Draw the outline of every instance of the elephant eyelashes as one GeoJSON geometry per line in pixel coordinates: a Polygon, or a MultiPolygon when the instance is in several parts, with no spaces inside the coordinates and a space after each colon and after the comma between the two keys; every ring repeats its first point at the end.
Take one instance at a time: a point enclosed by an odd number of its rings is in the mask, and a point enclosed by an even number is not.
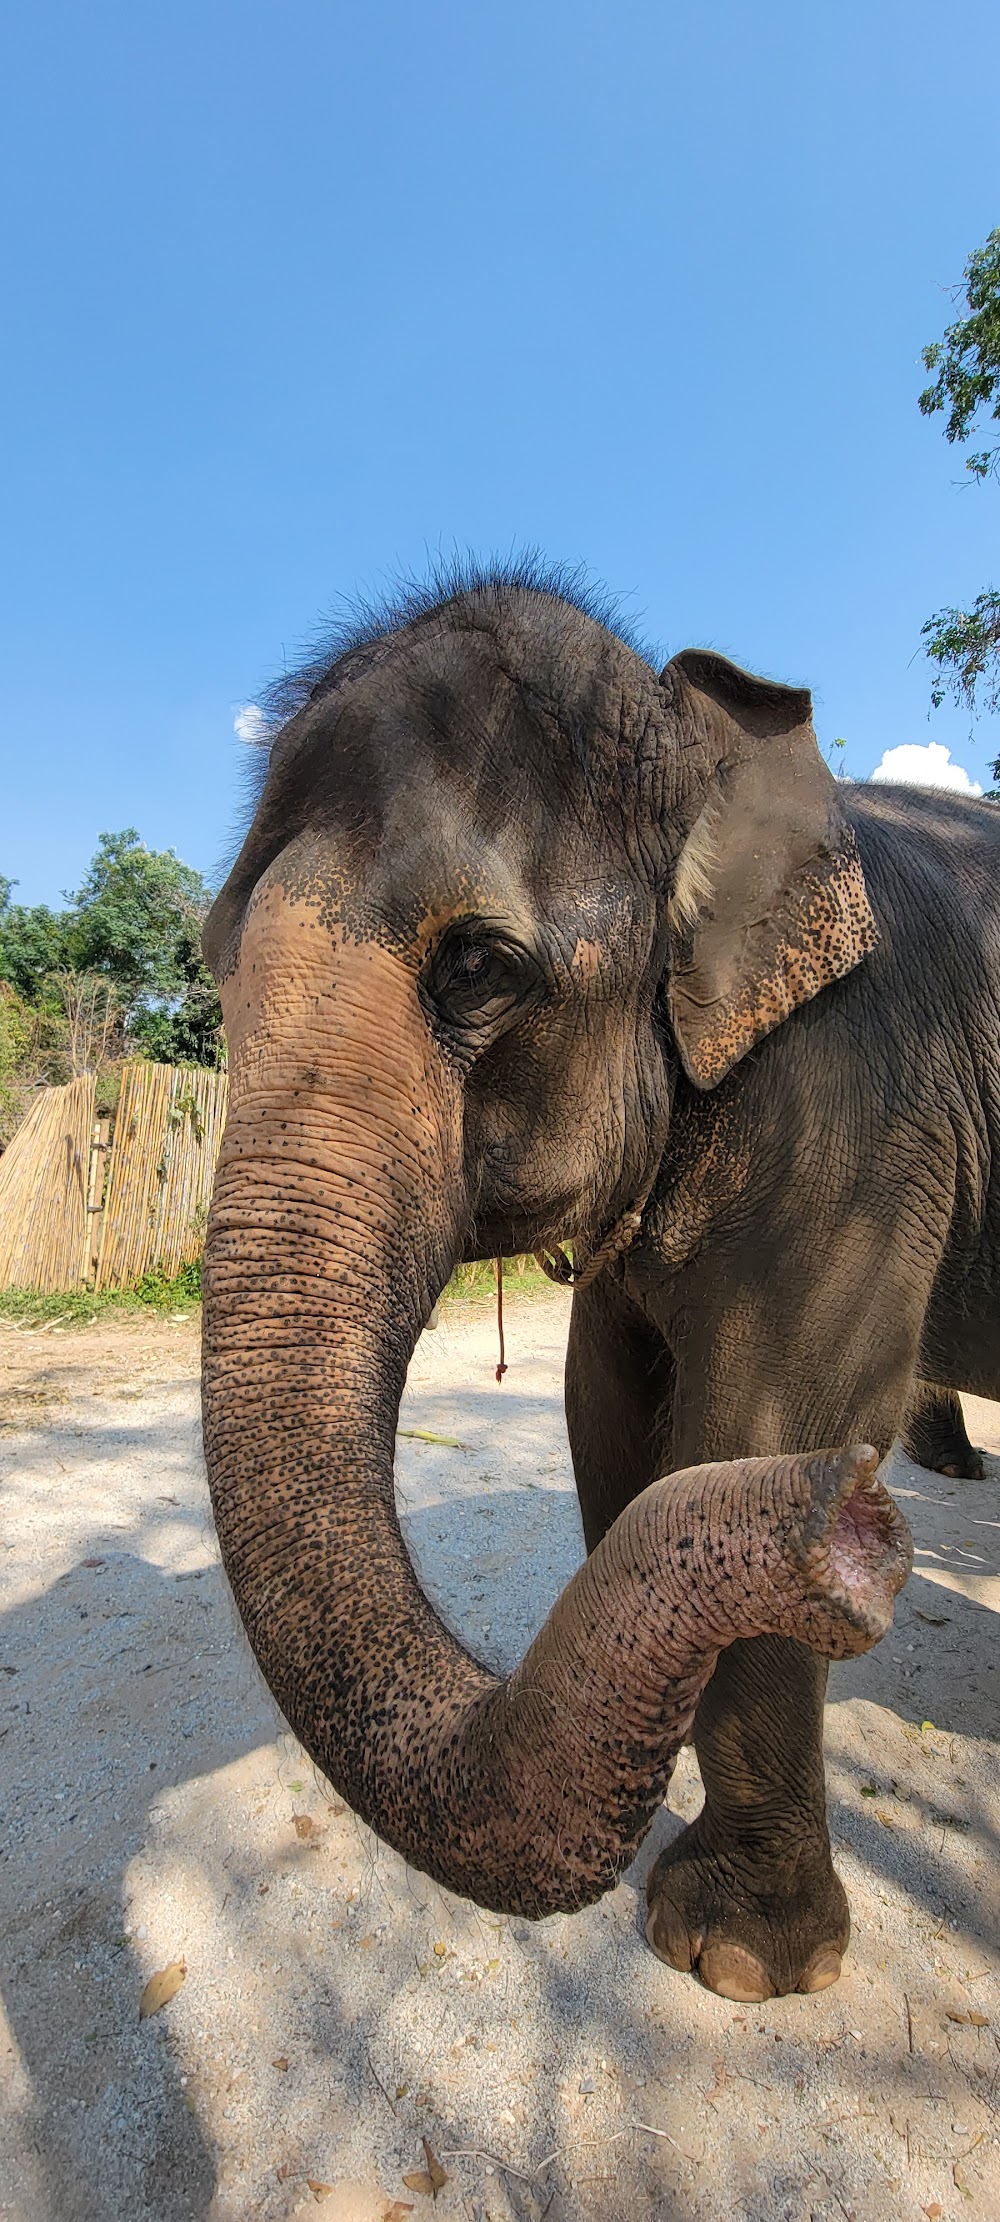
{"type": "Polygon", "coordinates": [[[469,1031],[496,1025],[517,1015],[539,980],[536,966],[526,951],[483,928],[466,925],[448,932],[433,954],[422,982],[422,996],[437,1018],[450,1027],[469,1031]]]}

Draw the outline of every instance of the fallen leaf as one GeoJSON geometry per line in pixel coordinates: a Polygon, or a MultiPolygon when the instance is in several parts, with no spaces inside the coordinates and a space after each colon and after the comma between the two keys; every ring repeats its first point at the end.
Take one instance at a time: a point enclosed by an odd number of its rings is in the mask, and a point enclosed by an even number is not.
{"type": "Polygon", "coordinates": [[[289,2062],[287,2056],[278,2056],[272,2062],[272,2067],[282,2073],[288,2072],[289,2062]]]}
{"type": "Polygon", "coordinates": [[[434,1943],[433,1950],[436,1957],[441,1958],[446,1956],[448,1948],[446,1942],[439,1941],[434,1943]]]}
{"type": "Polygon", "coordinates": [[[315,1821],[307,1814],[296,1814],[294,1818],[294,1828],[297,1836],[301,1839],[305,1839],[315,1832],[315,1821]]]}
{"type": "Polygon", "coordinates": [[[404,1428],[396,1430],[400,1436],[452,1448],[466,1449],[467,1447],[463,1441],[425,1430],[419,1429],[404,1428]]]}
{"type": "Polygon", "coordinates": [[[970,2015],[965,2012],[952,2010],[946,2010],[946,2017],[950,2022],[961,2024],[967,2023],[970,2019],[970,2015]]]}
{"type": "Polygon", "coordinates": [[[87,1568],[93,1569],[103,1567],[106,1563],[105,1557],[99,1556],[91,1556],[86,1558],[82,1561],[82,1565],[87,1568]]]}
{"type": "Polygon", "coordinates": [[[968,2017],[969,2022],[975,2027],[980,2028],[989,2026],[989,2017],[978,2011],[970,2010],[968,2017]]]}
{"type": "Polygon", "coordinates": [[[944,2210],[941,2204],[937,2202],[933,2202],[922,2209],[924,2213],[928,2218],[928,2222],[939,2222],[944,2210]]]}
{"type": "Polygon", "coordinates": [[[428,2169],[436,2197],[437,2192],[445,2186],[448,2180],[447,2173],[437,2159],[427,2139],[423,2137],[422,2142],[428,2169]]]}
{"type": "Polygon", "coordinates": [[[915,1608],[916,1616],[925,1624],[938,1627],[950,1624],[951,1615],[935,1615],[927,1613],[919,1608],[915,1608]]]}
{"type": "Polygon", "coordinates": [[[304,1785],[300,1780],[289,1784],[289,1791],[294,1794],[301,1794],[304,1789],[304,1785]]]}
{"type": "Polygon", "coordinates": [[[885,1827],[891,1829],[895,1828],[895,1822],[892,1816],[880,1809],[878,1809],[875,1816],[879,1823],[885,1827]]]}
{"type": "Polygon", "coordinates": [[[403,2083],[396,2086],[395,2094],[397,2101],[408,2095],[409,2087],[408,2083],[403,2083]]]}
{"type": "Polygon", "coordinates": [[[375,1940],[371,1934],[359,1940],[358,1947],[359,1950],[367,1950],[371,1948],[375,1940]]]}
{"type": "Polygon", "coordinates": [[[284,2162],[276,2167],[275,2173],[278,2180],[282,2182],[286,2181],[293,2172],[292,2164],[289,2162],[284,2162]]]}
{"type": "Polygon", "coordinates": [[[313,2179],[307,2178],[306,2182],[316,2201],[320,2201],[332,2193],[334,2186],[330,2184],[313,2179]]]}
{"type": "Polygon", "coordinates": [[[920,1726],[921,1732],[936,1732],[935,1725],[932,1721],[926,1719],[921,1722],[920,1726]]]}
{"type": "Polygon", "coordinates": [[[878,1787],[874,1782],[870,1782],[860,1787],[860,1795],[867,1798],[872,1798],[878,1795],[878,1787]]]}
{"type": "Polygon", "coordinates": [[[140,2021],[156,2013],[177,1994],[186,1976],[186,1963],[179,1959],[153,1974],[146,1983],[141,1996],[139,2011],[140,2021]]]}
{"type": "Polygon", "coordinates": [[[958,2190],[967,2196],[971,2195],[969,2185],[960,2162],[955,2162],[952,2169],[953,2180],[958,2190]]]}
{"type": "Polygon", "coordinates": [[[430,2196],[435,2199],[448,2180],[447,2173],[438,2160],[427,2138],[421,2140],[427,2165],[425,2169],[404,2173],[403,2180],[407,2187],[417,2192],[422,2196],[430,2196]]]}
{"type": "Polygon", "coordinates": [[[393,2200],[383,2213],[382,2222],[402,2222],[402,2218],[414,2211],[412,2202],[404,2202],[400,2200],[393,2200]]]}

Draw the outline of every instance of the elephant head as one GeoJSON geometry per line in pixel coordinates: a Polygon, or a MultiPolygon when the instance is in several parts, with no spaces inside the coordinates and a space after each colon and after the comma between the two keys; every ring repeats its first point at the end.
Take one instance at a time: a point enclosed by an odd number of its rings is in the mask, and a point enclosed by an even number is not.
{"type": "MultiPolygon", "coordinates": [[[[711,653],[682,653],[662,672],[563,593],[503,576],[452,592],[336,656],[277,732],[252,826],[207,924],[206,951],[220,985],[231,1057],[231,1107],[217,1175],[206,1253],[204,1436],[222,1553],[251,1642],[292,1726],[351,1804],[414,1863],[487,1903],[540,1911],[604,1888],[650,1816],[665,1779],[663,1664],[682,1625],[689,1645],[674,1675],[673,1725],[686,1724],[721,1641],[788,1621],[789,1598],[764,1578],[696,1625],[685,1583],[668,1582],[670,1613],[650,1609],[650,1554],[729,1520],[710,1470],[678,1531],[639,1499],[562,1599],[517,1678],[498,1686],[437,1620],[416,1582],[393,1511],[393,1447],[400,1397],[415,1341],[457,1260],[533,1249],[562,1236],[592,1250],[654,1178],[678,1078],[707,1089],[796,1006],[846,973],[873,944],[874,931],[853,840],[811,731],[808,695],[751,677],[711,653]]],[[[753,1518],[785,1539],[812,1518],[812,1587],[793,1630],[835,1649],[873,1640],[871,1598],[816,1637],[815,1524],[798,1480],[776,1496],[772,1473],[753,1518]]],[[[831,1534],[855,1481],[828,1496],[831,1534]]]]}

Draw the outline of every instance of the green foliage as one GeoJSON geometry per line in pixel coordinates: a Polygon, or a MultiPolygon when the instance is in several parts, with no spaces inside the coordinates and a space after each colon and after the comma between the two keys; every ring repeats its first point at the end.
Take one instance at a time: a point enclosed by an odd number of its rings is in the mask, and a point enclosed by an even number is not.
{"type": "Polygon", "coordinates": [[[8,1289],[0,1292],[0,1318],[22,1327],[38,1327],[57,1321],[69,1327],[80,1327],[124,1313],[152,1312],[160,1315],[189,1310],[201,1300],[200,1262],[183,1268],[177,1276],[170,1278],[157,1274],[147,1274],[134,1288],[96,1291],[86,1288],[43,1294],[29,1290],[8,1289]]]}
{"type": "MultiPolygon", "coordinates": [[[[458,1265],[442,1294],[442,1302],[496,1302],[496,1275],[493,1260],[458,1265]]],[[[535,1294],[552,1290],[553,1284],[529,1255],[504,1259],[502,1271],[505,1293],[535,1294]]]]}
{"type": "Polygon", "coordinates": [[[170,1309],[181,1303],[201,1302],[202,1292],[202,1268],[200,1258],[179,1269],[179,1273],[169,1277],[159,1272],[146,1273],[136,1284],[133,1293],[142,1304],[159,1309],[170,1309]]]}
{"type": "Polygon", "coordinates": [[[104,833],[79,890],[73,898],[70,932],[75,969],[103,973],[114,981],[128,1009],[145,997],[174,997],[183,990],[184,980],[178,957],[179,941],[188,949],[196,923],[207,907],[210,893],[200,874],[183,864],[172,851],[153,852],[146,849],[134,827],[116,834],[104,833]]]}
{"type": "MultiPolygon", "coordinates": [[[[965,300],[970,313],[947,327],[942,341],[931,344],[922,351],[925,369],[938,372],[935,381],[919,395],[919,409],[926,415],[947,410],[946,439],[964,444],[971,436],[979,410],[987,408],[995,421],[1000,421],[1000,228],[992,230],[984,246],[974,251],[967,260],[964,273],[965,300]]],[[[966,469],[980,481],[997,468],[1000,449],[1000,438],[992,446],[974,453],[966,459],[966,469]]],[[[962,294],[961,287],[955,289],[956,301],[962,294]]]]}
{"type": "Polygon", "coordinates": [[[141,1054],[162,1061],[218,1066],[223,1060],[221,1014],[214,983],[201,959],[200,934],[211,893],[202,877],[170,852],[148,851],[133,827],[103,835],[81,885],[62,914],[40,905],[30,909],[11,902],[12,881],[0,878],[0,976],[29,1004],[62,1027],[66,1072],[52,1072],[53,1079],[104,1067],[117,1056],[141,1054]]]}
{"type": "MultiPolygon", "coordinates": [[[[971,611],[949,608],[939,611],[921,627],[921,637],[927,641],[926,655],[938,665],[939,675],[932,688],[932,703],[938,707],[949,689],[973,711],[977,706],[977,690],[982,689],[978,707],[994,714],[1000,709],[1000,593],[990,588],[978,596],[971,611]]],[[[1000,777],[1000,762],[994,765],[994,776],[1000,777]]]]}
{"type": "Polygon", "coordinates": [[[24,1115],[33,1087],[64,1077],[63,1026],[58,1012],[46,1006],[40,1008],[31,1004],[12,984],[0,977],[0,1149],[11,1139],[24,1115]]]}
{"type": "Polygon", "coordinates": [[[10,894],[16,882],[0,877],[0,978],[6,981],[27,1001],[39,1007],[46,1002],[46,983],[49,975],[66,965],[68,956],[67,919],[44,906],[28,907],[11,903],[10,894]]]}
{"type": "MultiPolygon", "coordinates": [[[[923,349],[924,367],[937,375],[919,396],[919,408],[924,415],[946,412],[945,434],[949,442],[964,444],[986,429],[986,419],[1000,424],[1000,228],[995,228],[965,263],[963,286],[956,287],[954,298],[968,310],[947,327],[942,340],[923,349]]],[[[931,702],[938,707],[948,692],[975,715],[982,709],[995,713],[1000,707],[1000,594],[992,586],[979,595],[970,610],[948,607],[933,614],[921,629],[926,654],[937,667],[931,702]]],[[[966,470],[980,483],[1000,469],[1000,437],[967,455],[966,470]]],[[[1000,779],[1000,757],[993,766],[994,776],[1000,779]]]]}
{"type": "Polygon", "coordinates": [[[22,1094],[21,1077],[28,1065],[34,1045],[35,1031],[34,1015],[16,990],[6,982],[0,981],[0,1143],[5,1143],[13,1133],[22,1116],[22,1094]]]}

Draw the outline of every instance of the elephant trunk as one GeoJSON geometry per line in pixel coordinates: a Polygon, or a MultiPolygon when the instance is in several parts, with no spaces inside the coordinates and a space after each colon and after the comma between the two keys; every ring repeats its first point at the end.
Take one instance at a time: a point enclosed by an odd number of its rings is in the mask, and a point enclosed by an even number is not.
{"type": "Polygon", "coordinates": [[[407,966],[375,944],[337,944],[324,926],[305,956],[298,907],[270,888],[250,914],[237,973],[223,991],[233,1060],[232,1106],[213,1199],[206,1263],[204,1414],[209,1477],[223,1558],[252,1647],[289,1724],[338,1791],[409,1862],[488,1908],[537,1915],[581,1905],[612,1885],[650,1821],[721,1646],[737,1638],[772,1631],[798,1636],[831,1656],[863,1648],[883,1631],[908,1564],[903,1523],[873,1478],[874,1453],[706,1467],[655,1485],[634,1502],[565,1591],[513,1677],[499,1682],[439,1623],[417,1582],[394,1515],[393,1452],[399,1404],[415,1339],[458,1252],[468,1211],[462,1178],[460,1090],[433,1043],[407,966]]]}

